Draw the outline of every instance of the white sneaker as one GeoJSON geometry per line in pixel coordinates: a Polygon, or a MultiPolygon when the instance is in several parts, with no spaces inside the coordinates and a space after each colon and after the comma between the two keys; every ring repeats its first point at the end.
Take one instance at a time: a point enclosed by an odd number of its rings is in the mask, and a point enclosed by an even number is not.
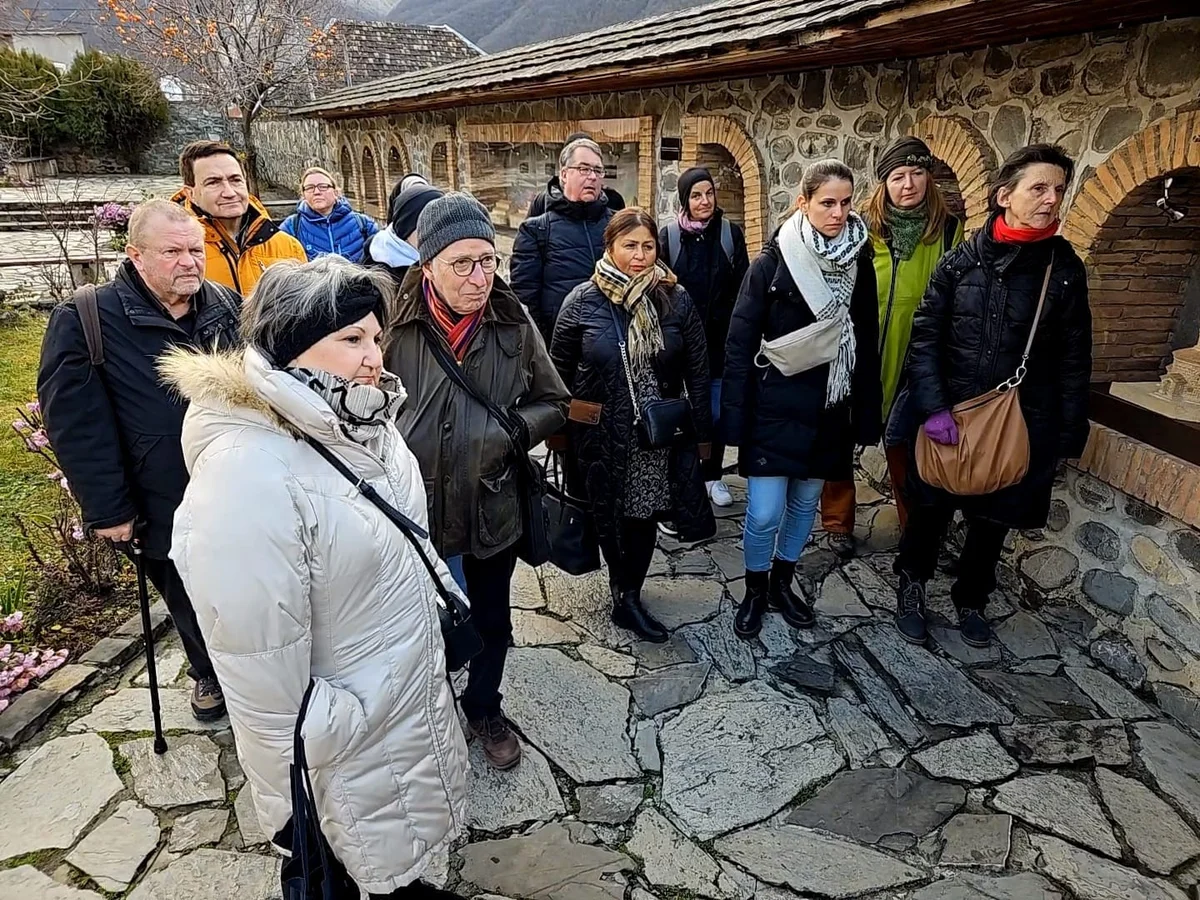
{"type": "Polygon", "coordinates": [[[729,490],[723,480],[716,480],[718,481],[707,482],[706,485],[711,501],[715,506],[723,508],[730,507],[734,502],[729,490]]]}

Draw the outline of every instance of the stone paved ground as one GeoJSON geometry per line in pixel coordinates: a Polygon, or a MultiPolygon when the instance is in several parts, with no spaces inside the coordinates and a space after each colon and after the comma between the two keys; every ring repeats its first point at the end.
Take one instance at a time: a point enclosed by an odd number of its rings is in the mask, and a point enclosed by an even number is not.
{"type": "MultiPolygon", "coordinates": [[[[933,639],[927,651],[899,641],[889,621],[896,515],[877,490],[862,490],[865,557],[841,565],[818,543],[806,552],[798,582],[817,601],[818,626],[796,633],[771,616],[758,642],[735,640],[730,623],[743,576],[738,544],[740,505],[724,513],[718,539],[696,548],[664,540],[644,596],[675,634],[668,645],[646,645],[610,624],[604,574],[574,580],[555,571],[519,569],[514,588],[516,638],[505,683],[506,705],[524,740],[525,760],[513,773],[493,773],[472,748],[470,835],[452,854],[448,879],[461,892],[543,900],[735,900],[807,897],[911,900],[1188,900],[1200,878],[1200,747],[1195,696],[1184,686],[1200,629],[1194,617],[1195,574],[1173,550],[1154,558],[1151,581],[1110,571],[1108,588],[1063,602],[1062,588],[1095,562],[1083,545],[1097,536],[1081,517],[1096,500],[1094,485],[1072,476],[1058,496],[1074,526],[1019,537],[992,606],[999,640],[988,650],[966,648],[949,626],[948,577],[932,583],[933,639]]],[[[160,759],[150,749],[147,697],[135,663],[62,713],[36,744],[16,754],[0,791],[0,900],[93,900],[120,895],[137,900],[262,899],[278,897],[277,863],[264,849],[225,722],[201,728],[188,714],[181,681],[164,698],[172,751],[160,759]]],[[[178,674],[184,660],[173,638],[160,646],[160,672],[178,674]]],[[[1123,511],[1101,502],[1112,531],[1128,539],[1123,511]]],[[[1115,551],[1123,566],[1145,563],[1123,544],[1115,551]]]]}

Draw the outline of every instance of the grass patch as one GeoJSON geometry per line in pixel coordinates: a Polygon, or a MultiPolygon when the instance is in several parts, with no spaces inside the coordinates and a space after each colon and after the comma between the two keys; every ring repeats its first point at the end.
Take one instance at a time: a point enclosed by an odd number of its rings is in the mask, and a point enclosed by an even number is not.
{"type": "Polygon", "coordinates": [[[15,318],[12,322],[0,325],[0,579],[23,568],[26,563],[26,548],[13,519],[14,514],[51,514],[55,510],[59,488],[48,480],[45,461],[27,451],[7,423],[16,418],[15,409],[34,399],[42,336],[47,322],[43,316],[31,314],[15,318]]]}
{"type": "Polygon", "coordinates": [[[46,849],[19,855],[0,862],[0,869],[12,869],[25,865],[29,865],[44,870],[61,856],[63,851],[55,849],[46,849]]]}

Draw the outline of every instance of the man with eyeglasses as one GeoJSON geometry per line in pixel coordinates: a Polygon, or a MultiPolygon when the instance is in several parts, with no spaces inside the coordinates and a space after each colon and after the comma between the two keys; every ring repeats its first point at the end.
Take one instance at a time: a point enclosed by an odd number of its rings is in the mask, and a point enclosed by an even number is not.
{"type": "Polygon", "coordinates": [[[367,215],[354,211],[349,202],[339,191],[334,176],[322,167],[310,167],[303,173],[300,186],[301,198],[295,211],[282,222],[281,229],[301,242],[309,260],[322,255],[335,254],[355,263],[362,263],[369,240],[380,230],[375,221],[367,215]]]}
{"type": "Polygon", "coordinates": [[[600,146],[586,137],[567,143],[560,154],[559,190],[551,184],[546,212],[523,222],[515,240],[510,270],[512,288],[529,311],[548,346],[558,312],[567,294],[592,276],[596,263],[604,253],[603,233],[612,215],[604,187],[605,169],[600,146]]]}
{"type": "Polygon", "coordinates": [[[485,649],[472,661],[461,706],[490,766],[508,770],[520,762],[520,746],[502,712],[500,689],[508,646],[512,635],[510,586],[522,534],[520,457],[564,425],[569,395],[524,307],[496,273],[495,232],[487,210],[470,194],[451,192],[431,201],[421,212],[416,229],[421,264],[410,269],[402,284],[386,343],[385,365],[410,391],[397,420],[401,432],[419,462],[428,495],[431,537],[442,558],[461,556],[472,617],[485,649]]]}
{"type": "MultiPolygon", "coordinates": [[[[552,194],[562,192],[561,178],[557,174],[550,178],[545,189],[532,200],[527,214],[529,218],[540,216],[545,212],[549,198],[552,194]]],[[[604,191],[608,206],[614,213],[624,209],[627,205],[622,195],[612,185],[606,185],[604,191]]],[[[569,144],[580,139],[589,139],[589,134],[585,132],[576,132],[567,137],[565,144],[569,144]]]]}
{"type": "Polygon", "coordinates": [[[244,297],[250,292],[266,268],[284,258],[306,263],[307,256],[300,242],[277,227],[260,201],[251,195],[241,164],[233,148],[223,142],[204,140],[188,144],[180,155],[180,173],[184,186],[171,199],[192,213],[204,227],[208,279],[232,289],[244,297]]]}

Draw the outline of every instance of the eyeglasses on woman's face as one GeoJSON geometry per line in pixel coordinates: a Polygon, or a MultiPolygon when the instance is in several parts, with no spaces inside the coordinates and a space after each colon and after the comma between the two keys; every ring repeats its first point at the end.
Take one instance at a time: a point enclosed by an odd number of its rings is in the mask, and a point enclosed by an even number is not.
{"type": "Polygon", "coordinates": [[[495,274],[500,259],[495,255],[485,255],[477,258],[466,256],[459,257],[446,261],[441,261],[453,271],[455,275],[465,278],[471,276],[477,265],[485,275],[495,274]]]}
{"type": "Polygon", "coordinates": [[[335,190],[335,185],[325,182],[320,183],[305,185],[302,191],[307,194],[323,193],[335,190]]]}

